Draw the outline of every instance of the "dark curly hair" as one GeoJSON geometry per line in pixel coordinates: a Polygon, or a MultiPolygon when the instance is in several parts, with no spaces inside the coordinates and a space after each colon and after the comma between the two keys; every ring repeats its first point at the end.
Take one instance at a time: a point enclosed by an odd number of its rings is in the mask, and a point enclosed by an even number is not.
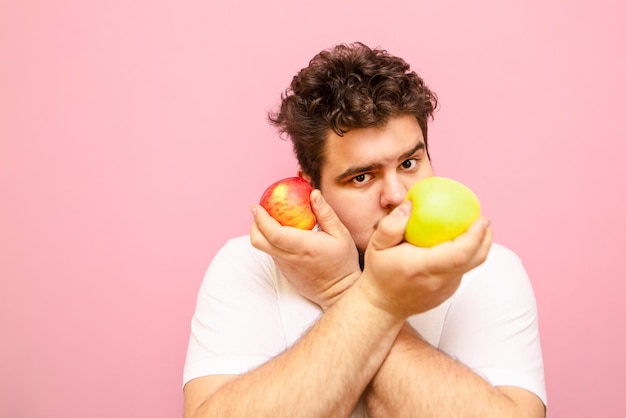
{"type": "Polygon", "coordinates": [[[291,139],[295,155],[303,172],[310,176],[314,187],[320,187],[321,169],[325,160],[324,152],[326,139],[331,130],[340,136],[352,129],[384,126],[390,119],[409,113],[416,117],[427,145],[427,122],[439,104],[436,96],[402,58],[396,57],[381,49],[373,49],[360,42],[350,44],[341,44],[321,52],[311,59],[308,66],[295,75],[290,85],[281,96],[282,102],[279,111],[267,114],[270,123],[279,129],[281,136],[285,134],[291,139]]]}

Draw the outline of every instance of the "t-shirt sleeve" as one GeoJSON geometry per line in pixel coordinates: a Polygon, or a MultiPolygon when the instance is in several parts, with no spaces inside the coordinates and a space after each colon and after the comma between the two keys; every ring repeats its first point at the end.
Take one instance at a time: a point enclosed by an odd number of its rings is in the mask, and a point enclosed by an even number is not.
{"type": "Polygon", "coordinates": [[[274,266],[269,256],[255,249],[250,245],[247,237],[241,237],[229,241],[219,250],[211,262],[204,277],[198,293],[195,311],[191,321],[191,331],[183,375],[183,385],[192,379],[203,376],[217,374],[241,374],[264,363],[281,351],[285,349],[285,340],[277,300],[274,266]]]}
{"type": "Polygon", "coordinates": [[[519,257],[513,252],[501,246],[494,245],[485,263],[467,274],[452,299],[443,329],[439,347],[442,351],[462,362],[495,386],[514,386],[523,388],[535,394],[547,405],[543,363],[538,324],[537,308],[534,293],[528,275],[519,257]]]}

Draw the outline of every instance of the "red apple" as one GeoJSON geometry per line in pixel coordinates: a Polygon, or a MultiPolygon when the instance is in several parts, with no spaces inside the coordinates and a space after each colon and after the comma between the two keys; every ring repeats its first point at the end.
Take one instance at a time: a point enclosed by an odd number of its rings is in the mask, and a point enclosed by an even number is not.
{"type": "Polygon", "coordinates": [[[264,207],[271,216],[284,226],[290,226],[302,229],[310,230],[316,225],[316,218],[310,206],[310,194],[313,188],[307,181],[300,177],[290,177],[278,181],[269,186],[263,194],[260,200],[260,205],[264,207]]]}

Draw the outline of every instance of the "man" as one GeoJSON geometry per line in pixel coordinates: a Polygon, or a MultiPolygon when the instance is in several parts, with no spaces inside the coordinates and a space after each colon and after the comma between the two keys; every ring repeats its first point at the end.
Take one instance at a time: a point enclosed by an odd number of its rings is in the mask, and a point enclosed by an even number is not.
{"type": "Polygon", "coordinates": [[[498,417],[544,417],[546,398],[534,297],[528,277],[517,255],[492,241],[488,219],[482,218],[457,239],[429,248],[420,248],[402,241],[411,203],[404,199],[407,189],[418,180],[433,175],[427,145],[427,123],[437,105],[436,97],[402,59],[356,42],[323,51],[295,76],[278,112],[269,116],[272,123],[292,140],[300,168],[299,174],[316,186],[310,198],[319,226],[311,232],[281,226],[260,206],[254,205],[251,235],[230,240],[217,254],[208,269],[199,294],[184,373],[185,417],[498,417]]]}

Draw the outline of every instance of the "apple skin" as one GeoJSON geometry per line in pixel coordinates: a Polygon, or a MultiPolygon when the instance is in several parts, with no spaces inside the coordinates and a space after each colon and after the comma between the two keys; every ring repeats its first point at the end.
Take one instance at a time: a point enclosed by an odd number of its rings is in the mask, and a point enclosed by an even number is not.
{"type": "Polygon", "coordinates": [[[479,200],[472,190],[459,182],[448,178],[435,176],[420,180],[410,187],[405,198],[412,201],[412,211],[405,230],[405,241],[420,247],[430,247],[455,238],[465,232],[481,215],[481,208],[479,200]]]}
{"type": "Polygon", "coordinates": [[[316,224],[316,218],[310,206],[310,194],[313,189],[310,183],[300,177],[289,177],[277,181],[269,186],[264,192],[260,200],[260,205],[266,209],[269,214],[283,226],[290,226],[306,230],[311,230],[316,224]]]}

